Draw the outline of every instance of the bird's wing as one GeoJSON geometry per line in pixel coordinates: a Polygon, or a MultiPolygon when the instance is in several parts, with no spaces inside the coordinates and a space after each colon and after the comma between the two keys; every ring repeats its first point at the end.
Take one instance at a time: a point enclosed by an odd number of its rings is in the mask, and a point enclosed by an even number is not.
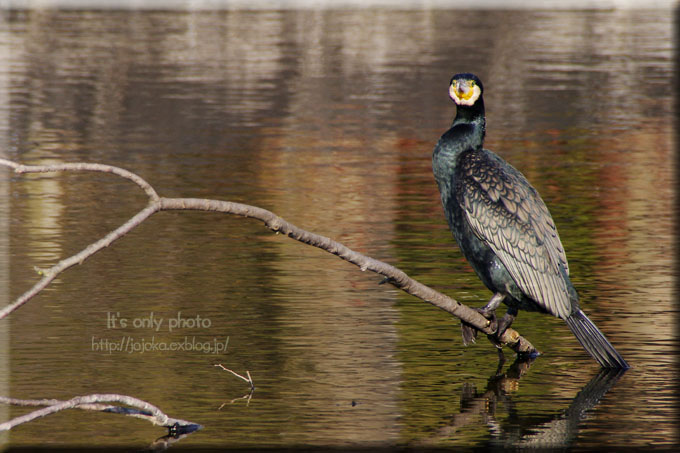
{"type": "Polygon", "coordinates": [[[458,202],[462,205],[471,228],[478,237],[489,245],[504,265],[519,288],[550,313],[563,318],[568,317],[571,309],[570,297],[565,276],[569,274],[566,256],[553,221],[546,206],[539,195],[522,174],[491,152],[485,150],[480,153],[471,153],[461,156],[459,180],[460,188],[458,202]]]}

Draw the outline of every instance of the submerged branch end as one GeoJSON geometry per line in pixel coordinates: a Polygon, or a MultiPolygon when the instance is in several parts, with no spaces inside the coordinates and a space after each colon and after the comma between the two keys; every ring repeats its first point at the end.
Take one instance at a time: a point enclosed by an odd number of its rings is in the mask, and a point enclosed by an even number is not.
{"type": "Polygon", "coordinates": [[[201,425],[184,420],[169,417],[157,407],[143,400],[125,395],[115,394],[93,394],[82,396],[78,396],[66,401],[56,400],[24,400],[4,397],[0,397],[0,403],[23,406],[47,406],[0,424],[0,431],[9,430],[16,426],[63,410],[75,408],[85,410],[92,410],[106,412],[118,413],[148,420],[153,424],[171,429],[184,428],[191,431],[201,428],[201,425]],[[123,404],[136,409],[103,404],[113,402],[123,404]]]}

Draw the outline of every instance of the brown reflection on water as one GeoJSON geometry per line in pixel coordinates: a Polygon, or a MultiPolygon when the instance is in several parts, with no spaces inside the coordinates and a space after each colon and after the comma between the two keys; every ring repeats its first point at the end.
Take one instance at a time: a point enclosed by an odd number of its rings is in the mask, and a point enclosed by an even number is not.
{"type": "MultiPolygon", "coordinates": [[[[15,45],[4,70],[10,80],[9,156],[27,163],[87,160],[124,166],[147,178],[164,195],[221,198],[261,205],[303,228],[334,238],[359,251],[397,265],[415,277],[469,304],[480,305],[490,297],[458,252],[447,229],[431,172],[431,149],[456,112],[445,93],[451,73],[470,69],[484,78],[488,111],[488,145],[524,172],[546,199],[560,230],[585,309],[634,366],[611,391],[574,444],[588,448],[606,443],[643,445],[668,443],[673,428],[671,348],[671,220],[670,66],[670,23],[666,12],[350,11],[179,12],[30,10],[10,13],[8,37],[15,45]]],[[[181,445],[355,445],[408,443],[430,438],[460,407],[463,386],[483,388],[496,369],[496,351],[483,341],[463,350],[458,325],[444,313],[377,283],[379,279],[324,253],[271,234],[252,221],[198,213],[162,213],[106,251],[66,274],[47,292],[11,316],[11,396],[63,398],[91,392],[122,392],[151,401],[172,415],[203,424],[206,428],[182,441],[181,445]],[[196,353],[104,354],[93,350],[91,338],[149,337],[153,332],[142,329],[106,329],[107,312],[140,318],[153,312],[166,318],[182,312],[211,319],[211,328],[155,333],[160,341],[181,341],[186,334],[206,341],[229,338],[229,352],[216,357],[196,353]],[[257,388],[250,401],[229,402],[247,391],[243,383],[214,369],[215,361],[253,375],[257,388]]],[[[35,281],[33,265],[45,266],[97,239],[143,206],[146,200],[130,184],[100,175],[45,175],[10,179],[11,296],[16,297],[35,281]]],[[[598,370],[559,320],[522,313],[517,328],[546,352],[512,390],[513,405],[494,412],[509,425],[533,418],[555,419],[598,370]]],[[[68,445],[81,429],[98,445],[144,445],[162,433],[140,422],[68,413],[57,422],[47,419],[11,432],[14,445],[32,445],[49,429],[53,445],[68,445]]],[[[483,446],[493,437],[482,420],[464,432],[439,441],[442,445],[483,446]]]]}
{"type": "MultiPolygon", "coordinates": [[[[610,151],[602,154],[608,159],[601,172],[603,195],[600,207],[608,214],[599,217],[595,231],[601,251],[601,260],[594,276],[600,298],[606,301],[605,307],[613,314],[606,325],[625,341],[634,357],[637,376],[636,383],[644,388],[658,388],[665,379],[662,370],[674,369],[677,365],[675,345],[677,338],[677,307],[672,298],[674,277],[673,270],[674,226],[672,221],[674,202],[673,159],[670,121],[660,121],[655,123],[644,122],[643,127],[625,132],[610,143],[610,151]],[[624,303],[627,309],[620,309],[624,303]]],[[[673,416],[671,407],[658,407],[654,402],[665,398],[651,391],[650,399],[643,404],[637,421],[625,420],[627,429],[640,429],[644,434],[655,430],[670,440],[678,435],[675,427],[657,425],[659,418],[673,416]],[[655,405],[657,410],[648,410],[655,405]]],[[[635,389],[628,389],[626,397],[635,398],[635,389]]]]}

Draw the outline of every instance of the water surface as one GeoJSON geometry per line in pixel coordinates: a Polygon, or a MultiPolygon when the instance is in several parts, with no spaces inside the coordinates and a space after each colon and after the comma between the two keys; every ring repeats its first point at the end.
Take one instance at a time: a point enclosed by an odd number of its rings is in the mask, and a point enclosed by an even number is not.
{"type": "MultiPolygon", "coordinates": [[[[490,296],[459,253],[447,228],[431,171],[431,151],[456,112],[446,93],[449,78],[454,72],[473,71],[484,80],[488,120],[487,145],[519,168],[543,195],[559,228],[584,309],[634,367],[617,380],[598,377],[598,366],[582,349],[561,320],[522,312],[514,326],[545,354],[528,367],[517,367],[511,355],[499,372],[496,350],[484,339],[464,349],[458,322],[447,314],[398,291],[333,256],[273,234],[254,221],[209,213],[160,213],[109,248],[59,277],[48,289],[1,323],[8,331],[7,392],[14,398],[63,398],[92,393],[123,393],[152,402],[170,415],[202,424],[204,429],[180,441],[180,446],[403,445],[458,446],[522,445],[550,438],[553,445],[590,449],[603,446],[667,447],[676,439],[674,327],[678,307],[672,303],[673,187],[671,129],[672,22],[668,11],[400,11],[372,10],[278,11],[14,11],[7,14],[0,39],[10,45],[0,69],[5,92],[2,155],[27,164],[87,161],[118,165],[140,174],[164,196],[203,197],[243,202],[270,209],[296,225],[340,241],[354,249],[398,266],[416,279],[473,306],[482,306],[490,296]],[[105,350],[106,342],[192,343],[192,350],[127,352],[105,350]],[[217,363],[253,377],[257,390],[250,396],[246,383],[213,366],[217,363]],[[195,344],[228,346],[217,355],[198,351],[195,344]],[[592,411],[582,401],[595,393],[599,402],[592,411]],[[141,323],[152,318],[163,323],[159,329],[141,323]]],[[[129,182],[103,174],[50,174],[15,176],[1,171],[0,265],[8,266],[7,304],[36,282],[35,266],[46,268],[117,227],[145,205],[145,195],[129,182]]],[[[165,431],[146,422],[113,415],[68,411],[15,428],[9,435],[10,446],[120,445],[142,449],[165,431]]],[[[27,412],[11,408],[4,419],[27,412]]]]}

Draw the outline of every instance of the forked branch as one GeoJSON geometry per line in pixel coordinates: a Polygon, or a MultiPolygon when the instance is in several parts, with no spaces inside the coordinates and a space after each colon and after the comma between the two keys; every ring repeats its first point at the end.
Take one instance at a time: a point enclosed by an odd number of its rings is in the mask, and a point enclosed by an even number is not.
{"type": "MultiPolygon", "coordinates": [[[[489,321],[476,311],[443,294],[436,291],[411,278],[398,268],[355,251],[340,243],[329,238],[302,229],[286,221],[270,211],[257,207],[239,203],[207,199],[159,197],[151,185],[138,175],[123,169],[107,165],[81,163],[35,166],[22,165],[12,161],[0,159],[0,165],[12,168],[16,174],[68,171],[90,171],[112,173],[132,181],[145,191],[149,198],[149,204],[121,226],[87,247],[77,254],[63,260],[42,273],[43,278],[30,289],[9,305],[0,310],[0,319],[5,317],[25,303],[41,291],[61,272],[83,261],[129,232],[149,217],[159,211],[176,210],[195,210],[220,212],[259,220],[272,231],[283,234],[300,242],[322,249],[358,266],[363,271],[371,271],[383,276],[387,282],[409,294],[419,298],[459,318],[487,335],[495,334],[494,328],[489,321]]],[[[515,330],[508,328],[499,340],[521,354],[537,354],[536,349],[515,330]]]]}
{"type": "Polygon", "coordinates": [[[147,420],[156,425],[166,427],[174,434],[191,432],[201,428],[200,425],[185,420],[170,418],[157,407],[145,401],[125,395],[115,394],[94,394],[83,396],[78,396],[66,401],[49,399],[45,400],[26,400],[4,397],[0,397],[0,403],[21,406],[46,406],[42,408],[0,424],[0,431],[9,430],[19,425],[63,410],[75,408],[84,410],[88,410],[117,413],[147,420]],[[117,403],[132,407],[113,406],[105,403],[117,403]]]}
{"type": "Polygon", "coordinates": [[[215,364],[214,366],[222,369],[245,381],[246,382],[250,385],[251,390],[255,389],[254,383],[250,374],[248,370],[246,370],[247,377],[245,377],[237,373],[232,370],[225,367],[221,364],[215,364]]]}
{"type": "MultiPolygon", "coordinates": [[[[220,368],[245,381],[250,385],[250,391],[245,395],[241,397],[230,400],[229,403],[233,404],[235,402],[239,400],[246,399],[246,405],[249,405],[251,399],[253,395],[255,388],[253,380],[248,370],[246,372],[247,377],[241,375],[237,373],[232,370],[225,367],[221,364],[215,364],[214,366],[220,368]]],[[[217,410],[221,410],[228,402],[224,402],[217,410]]]]}

